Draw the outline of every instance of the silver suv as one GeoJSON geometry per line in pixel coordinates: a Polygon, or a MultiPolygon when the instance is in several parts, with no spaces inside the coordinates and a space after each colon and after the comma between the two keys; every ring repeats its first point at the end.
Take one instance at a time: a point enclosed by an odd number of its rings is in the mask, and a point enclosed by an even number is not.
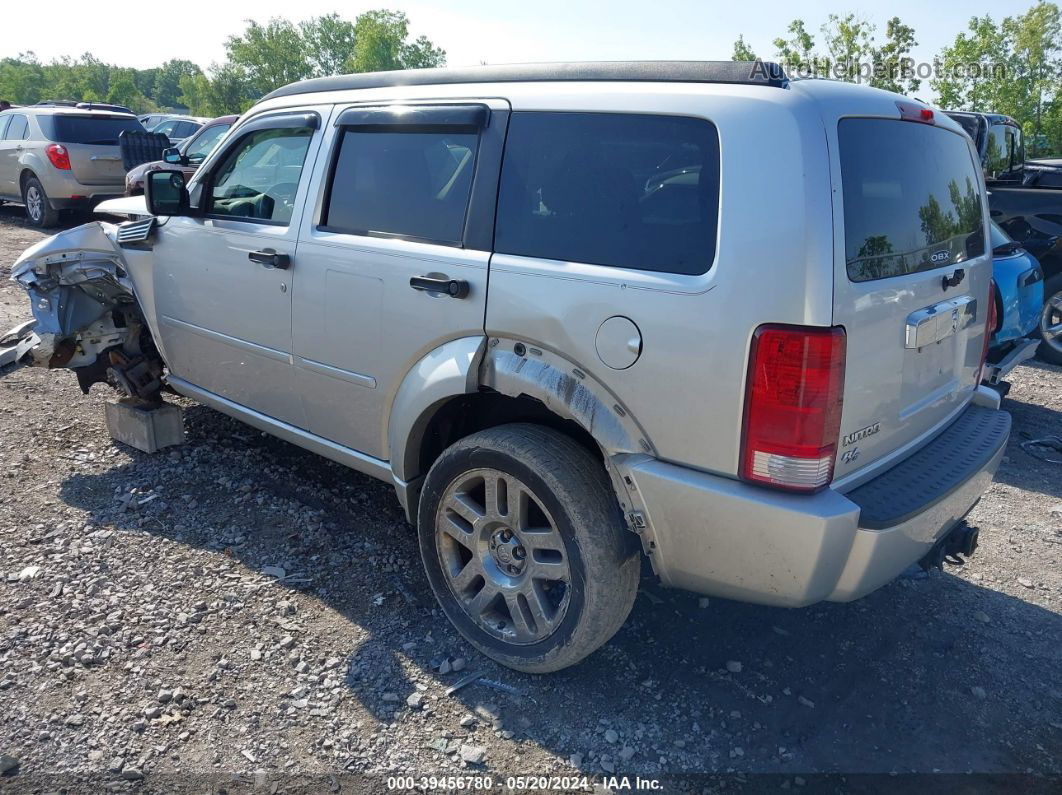
{"type": "Polygon", "coordinates": [[[84,388],[104,380],[146,400],[158,399],[160,385],[393,485],[417,533],[427,577],[447,617],[483,653],[515,669],[542,673],[574,664],[620,628],[635,598],[643,554],[666,586],[785,607],[857,599],[912,565],[973,553],[978,533],[962,521],[993,477],[1011,428],[996,394],[979,386],[993,309],[986,195],[969,139],[953,121],[925,105],[883,91],[819,80],[789,81],[771,64],[724,63],[575,64],[383,73],[311,80],[274,91],[244,116],[188,182],[179,171],[155,171],[146,182],[146,204],[155,217],[121,225],[93,224],[61,234],[27,251],[14,269],[39,318],[34,363],[75,368],[84,388]],[[78,294],[80,324],[56,313],[78,294]]]}
{"type": "Polygon", "coordinates": [[[125,173],[118,145],[118,135],[125,130],[143,130],[134,115],[62,106],[42,105],[16,108],[0,113],[0,201],[23,202],[29,223],[41,227],[55,226],[62,210],[90,209],[99,201],[123,195],[125,173]]]}

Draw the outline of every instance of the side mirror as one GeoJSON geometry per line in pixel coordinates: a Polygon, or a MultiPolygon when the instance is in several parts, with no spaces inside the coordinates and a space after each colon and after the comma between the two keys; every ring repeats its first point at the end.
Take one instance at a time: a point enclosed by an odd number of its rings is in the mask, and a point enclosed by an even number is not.
{"type": "Polygon", "coordinates": [[[175,165],[186,165],[187,163],[186,159],[176,147],[166,148],[162,153],[162,159],[164,163],[175,165]]]}
{"type": "Polygon", "coordinates": [[[180,171],[174,170],[162,170],[146,173],[144,187],[147,210],[154,216],[184,216],[189,215],[189,195],[185,182],[184,174],[180,171]]]}

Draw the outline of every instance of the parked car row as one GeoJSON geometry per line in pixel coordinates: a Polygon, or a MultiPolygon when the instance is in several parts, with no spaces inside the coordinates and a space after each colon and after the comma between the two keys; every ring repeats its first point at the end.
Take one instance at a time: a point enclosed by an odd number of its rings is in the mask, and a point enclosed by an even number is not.
{"type": "Polygon", "coordinates": [[[1041,283],[1038,288],[1043,297],[1035,326],[1029,331],[1040,340],[1038,355],[1046,361],[1062,365],[1062,160],[1026,160],[1022,127],[1012,117],[995,113],[956,111],[947,114],[960,124],[973,141],[987,184],[990,215],[1004,233],[1037,258],[1041,271],[1041,283]]]}
{"type": "MultiPolygon", "coordinates": [[[[35,226],[45,227],[57,225],[64,211],[90,210],[102,201],[141,191],[142,176],[127,180],[127,170],[123,165],[119,142],[123,133],[135,133],[144,131],[143,123],[126,108],[98,103],[79,103],[71,101],[48,101],[31,106],[13,108],[0,112],[0,202],[20,202],[25,206],[27,219],[35,226]]],[[[169,114],[157,121],[153,131],[166,135],[165,141],[175,147],[172,161],[191,172],[227,131],[236,117],[211,120],[169,114]]]]}
{"type": "Polygon", "coordinates": [[[963,521],[992,479],[1011,431],[999,394],[981,385],[991,333],[1000,333],[985,189],[971,140],[956,122],[922,103],[863,86],[820,80],[789,81],[776,66],[726,61],[533,65],[362,74],[305,81],[274,91],[239,119],[189,178],[183,166],[146,171],[143,220],[72,228],[28,248],[12,269],[40,324],[24,355],[33,365],[73,368],[83,389],[105,382],[145,402],[171,390],[391,484],[417,534],[426,577],[446,617],[483,653],[515,669],[542,673],[575,664],[621,627],[637,594],[643,553],[664,585],[784,607],[858,599],[918,562],[927,568],[976,551],[978,532],[963,521]]]}

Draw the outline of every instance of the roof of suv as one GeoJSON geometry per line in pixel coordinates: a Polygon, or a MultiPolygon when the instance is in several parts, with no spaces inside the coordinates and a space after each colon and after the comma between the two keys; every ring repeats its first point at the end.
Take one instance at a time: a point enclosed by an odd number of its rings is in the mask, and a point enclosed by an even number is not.
{"type": "Polygon", "coordinates": [[[107,118],[129,118],[136,119],[135,115],[118,111],[98,109],[80,108],[63,105],[36,105],[20,107],[19,113],[37,115],[68,115],[81,117],[92,116],[107,118]]]}
{"type": "Polygon", "coordinates": [[[413,85],[434,85],[472,83],[574,81],[691,82],[742,84],[786,88],[789,82],[780,65],[772,62],[754,61],[608,61],[604,62],[541,63],[459,68],[417,69],[354,74],[309,79],[293,83],[275,90],[261,100],[317,92],[413,85]]]}

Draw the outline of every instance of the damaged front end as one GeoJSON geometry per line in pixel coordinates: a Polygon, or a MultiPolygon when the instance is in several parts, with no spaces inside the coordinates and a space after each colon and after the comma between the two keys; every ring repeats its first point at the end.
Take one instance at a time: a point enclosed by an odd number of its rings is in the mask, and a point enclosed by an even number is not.
{"type": "Polygon", "coordinates": [[[40,367],[73,369],[84,394],[96,383],[107,383],[125,395],[151,401],[158,400],[162,384],[163,364],[148,328],[117,242],[123,226],[94,222],[59,233],[27,249],[13,267],[12,278],[27,291],[36,323],[29,337],[23,340],[21,362],[40,367]]]}

